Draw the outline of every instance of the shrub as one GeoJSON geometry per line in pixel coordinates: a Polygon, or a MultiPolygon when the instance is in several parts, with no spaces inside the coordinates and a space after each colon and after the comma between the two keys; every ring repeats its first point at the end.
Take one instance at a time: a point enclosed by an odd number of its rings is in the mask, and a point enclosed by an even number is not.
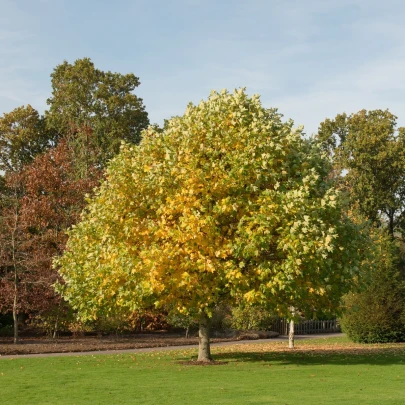
{"type": "Polygon", "coordinates": [[[349,338],[356,342],[367,343],[381,343],[405,341],[405,267],[397,248],[388,240],[382,242],[380,257],[378,259],[378,265],[372,273],[367,287],[364,291],[348,294],[345,298],[345,304],[346,310],[341,320],[342,328],[349,338]]]}
{"type": "Polygon", "coordinates": [[[232,309],[232,313],[231,324],[232,328],[242,330],[265,330],[270,329],[277,316],[267,309],[263,307],[255,306],[240,306],[232,309]]]}

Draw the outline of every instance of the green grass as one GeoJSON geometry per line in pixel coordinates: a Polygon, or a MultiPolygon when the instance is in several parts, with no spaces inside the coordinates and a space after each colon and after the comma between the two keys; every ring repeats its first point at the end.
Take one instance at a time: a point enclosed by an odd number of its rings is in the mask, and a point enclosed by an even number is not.
{"type": "Polygon", "coordinates": [[[301,404],[319,405],[324,404],[390,404],[405,404],[405,345],[362,346],[351,344],[347,339],[336,338],[297,342],[297,351],[288,351],[283,343],[278,343],[243,345],[212,349],[216,359],[228,363],[214,366],[188,366],[178,363],[196,355],[195,349],[154,353],[115,355],[101,355],[20,359],[0,359],[0,403],[9,405],[66,404],[75,405],[88,404],[151,404],[156,405],[207,404],[301,404]]]}

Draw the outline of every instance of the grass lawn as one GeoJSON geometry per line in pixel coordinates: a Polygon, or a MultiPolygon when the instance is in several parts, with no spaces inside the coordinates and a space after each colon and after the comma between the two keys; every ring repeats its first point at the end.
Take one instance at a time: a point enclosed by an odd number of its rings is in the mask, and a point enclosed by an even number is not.
{"type": "Polygon", "coordinates": [[[360,404],[405,404],[405,344],[381,345],[354,345],[344,338],[330,338],[317,340],[299,341],[295,350],[289,351],[285,343],[269,342],[218,348],[212,350],[216,360],[227,363],[213,366],[201,366],[187,365],[180,363],[196,356],[196,349],[138,354],[102,355],[21,359],[0,359],[0,403],[9,405],[66,404],[73,405],[92,404],[151,404],[156,405],[171,404],[175,405],[186,404],[279,404],[283,405],[360,404]]]}

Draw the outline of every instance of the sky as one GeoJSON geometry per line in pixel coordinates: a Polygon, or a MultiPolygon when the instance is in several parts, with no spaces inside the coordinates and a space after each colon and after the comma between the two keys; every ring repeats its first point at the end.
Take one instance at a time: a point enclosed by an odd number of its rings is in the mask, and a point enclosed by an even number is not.
{"type": "Polygon", "coordinates": [[[161,124],[165,118],[183,114],[188,103],[207,98],[211,90],[246,88],[249,94],[259,93],[264,107],[277,107],[285,117],[304,127],[307,134],[315,133],[320,122],[343,112],[353,113],[363,109],[388,109],[399,117],[398,125],[405,125],[405,24],[405,3],[401,0],[244,0],[178,0],[166,1],[144,0],[0,0],[0,115],[22,105],[30,104],[42,113],[47,107],[46,100],[51,94],[50,74],[56,66],[66,60],[71,63],[80,58],[89,57],[99,69],[122,73],[134,73],[142,83],[134,92],[142,98],[151,122],[161,124]]]}

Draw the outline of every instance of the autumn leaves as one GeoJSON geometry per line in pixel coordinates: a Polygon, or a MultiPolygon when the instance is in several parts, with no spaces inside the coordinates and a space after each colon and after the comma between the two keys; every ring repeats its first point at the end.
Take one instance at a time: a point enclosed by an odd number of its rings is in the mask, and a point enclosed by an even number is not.
{"type": "Polygon", "coordinates": [[[218,303],[243,300],[250,304],[270,304],[285,316],[292,305],[303,311],[336,307],[342,293],[347,291],[362,259],[358,249],[365,237],[358,226],[350,221],[342,210],[338,194],[328,181],[329,164],[314,141],[303,139],[300,130],[292,129],[292,122],[283,122],[277,111],[264,109],[258,96],[250,97],[241,89],[234,92],[214,92],[197,106],[189,105],[184,116],[172,118],[161,133],[152,128],[147,129],[139,146],[123,144],[120,154],[112,160],[107,168],[105,180],[92,200],[81,221],[70,233],[66,253],[55,262],[65,282],[63,293],[85,320],[106,312],[128,312],[151,304],[183,313],[200,314],[206,331],[206,316],[218,303]]]}

